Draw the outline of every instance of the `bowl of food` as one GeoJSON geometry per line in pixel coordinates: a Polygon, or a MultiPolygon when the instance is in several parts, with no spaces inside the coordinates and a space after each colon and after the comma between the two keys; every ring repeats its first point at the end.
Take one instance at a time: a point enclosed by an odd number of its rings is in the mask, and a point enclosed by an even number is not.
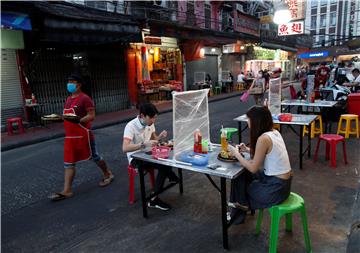
{"type": "Polygon", "coordinates": [[[218,160],[226,162],[236,162],[238,161],[236,157],[232,155],[229,151],[222,150],[218,155],[218,160]]]}
{"type": "Polygon", "coordinates": [[[166,146],[156,146],[154,147],[153,147],[151,151],[152,155],[152,157],[156,159],[160,158],[164,158],[165,159],[169,157],[170,152],[171,148],[166,146]]]}

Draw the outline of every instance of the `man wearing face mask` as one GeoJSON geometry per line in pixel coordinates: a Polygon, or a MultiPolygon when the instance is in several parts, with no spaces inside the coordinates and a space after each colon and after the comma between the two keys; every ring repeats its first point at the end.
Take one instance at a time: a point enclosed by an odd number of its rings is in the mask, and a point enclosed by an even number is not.
{"type": "MultiPolygon", "coordinates": [[[[159,140],[167,137],[167,132],[164,130],[157,136],[154,124],[158,111],[154,105],[150,103],[146,103],[139,106],[139,115],[128,123],[125,128],[123,138],[123,144],[122,149],[124,153],[127,153],[129,163],[135,168],[139,168],[140,166],[146,170],[148,168],[153,168],[158,169],[158,173],[155,184],[154,191],[157,192],[163,188],[166,178],[169,178],[169,183],[177,183],[179,179],[170,167],[162,165],[155,165],[151,163],[138,161],[131,158],[132,153],[142,150],[150,150],[152,147],[157,145],[159,140]]],[[[152,208],[157,208],[166,211],[172,207],[163,201],[157,196],[150,200],[148,206],[152,208]]]]}
{"type": "Polygon", "coordinates": [[[99,186],[102,187],[109,185],[113,180],[114,176],[107,166],[105,160],[97,153],[94,136],[91,130],[91,123],[95,118],[95,109],[94,104],[90,97],[89,97],[81,91],[82,79],[80,75],[73,74],[68,78],[67,89],[71,94],[67,99],[63,109],[64,119],[65,136],[64,147],[64,166],[65,170],[64,175],[64,187],[63,191],[56,193],[50,196],[51,200],[56,201],[62,200],[73,196],[72,188],[72,183],[75,176],[75,166],[77,162],[92,159],[102,171],[103,175],[103,179],[99,182],[99,186]],[[72,115],[72,118],[64,116],[66,115],[72,115]]]}

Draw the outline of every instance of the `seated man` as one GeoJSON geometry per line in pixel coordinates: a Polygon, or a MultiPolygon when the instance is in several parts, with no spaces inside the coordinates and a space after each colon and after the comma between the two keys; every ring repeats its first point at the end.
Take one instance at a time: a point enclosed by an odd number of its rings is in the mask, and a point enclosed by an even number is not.
{"type": "Polygon", "coordinates": [[[349,87],[353,88],[352,89],[352,92],[356,92],[360,91],[360,70],[356,68],[355,67],[352,71],[352,76],[353,74],[354,80],[350,83],[345,83],[342,85],[349,87]]]}
{"type": "MultiPolygon", "coordinates": [[[[156,133],[154,123],[159,110],[151,103],[146,103],[139,106],[139,115],[134,119],[127,123],[124,131],[122,151],[127,153],[129,164],[136,168],[140,167],[144,169],[151,168],[158,169],[158,174],[156,179],[154,192],[157,192],[162,189],[166,178],[169,178],[170,183],[177,183],[179,180],[175,173],[171,169],[171,167],[160,165],[156,165],[148,162],[135,160],[131,158],[131,154],[140,150],[150,149],[152,147],[157,145],[159,140],[167,137],[167,133],[164,129],[158,136],[156,133]]],[[[157,196],[150,200],[147,206],[154,208],[158,208],[165,211],[171,208],[168,204],[164,202],[157,196]]]]}

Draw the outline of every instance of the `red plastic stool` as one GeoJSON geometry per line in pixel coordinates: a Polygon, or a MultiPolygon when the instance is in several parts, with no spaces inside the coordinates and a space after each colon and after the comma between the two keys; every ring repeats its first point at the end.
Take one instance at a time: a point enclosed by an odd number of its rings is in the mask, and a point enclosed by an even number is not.
{"type": "Polygon", "coordinates": [[[11,118],[7,119],[7,125],[8,135],[13,135],[13,125],[11,124],[16,123],[18,124],[19,133],[21,134],[24,133],[24,129],[23,125],[22,118],[18,117],[13,117],[15,118],[11,118]]]}
{"type": "MultiPolygon", "coordinates": [[[[133,204],[135,200],[134,199],[134,185],[135,177],[138,173],[137,169],[135,169],[132,165],[128,165],[129,184],[129,204],[133,204]]],[[[151,187],[153,190],[155,183],[154,170],[152,169],[148,169],[147,172],[148,172],[150,176],[150,181],[151,187]]]]}
{"type": "Polygon", "coordinates": [[[329,160],[329,153],[331,156],[331,167],[335,168],[336,166],[336,145],[340,142],[344,143],[343,144],[343,155],[345,164],[347,164],[346,149],[345,143],[345,139],[343,136],[335,134],[324,134],[320,135],[317,143],[316,150],[314,156],[314,161],[315,163],[317,159],[320,142],[322,140],[326,141],[326,159],[329,160]],[[331,155],[330,152],[330,148],[331,150],[331,155]]]}

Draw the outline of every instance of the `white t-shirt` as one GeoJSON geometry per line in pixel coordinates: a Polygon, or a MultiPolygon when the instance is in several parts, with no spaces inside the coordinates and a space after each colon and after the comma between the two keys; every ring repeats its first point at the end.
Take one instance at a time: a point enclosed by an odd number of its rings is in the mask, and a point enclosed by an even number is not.
{"type": "Polygon", "coordinates": [[[244,77],[246,77],[242,74],[239,74],[237,77],[237,82],[244,82],[244,77]]]}
{"type": "Polygon", "coordinates": [[[358,83],[358,87],[359,86],[360,80],[360,75],[359,75],[352,81],[358,83]]]}
{"type": "Polygon", "coordinates": [[[272,148],[270,152],[271,153],[266,154],[264,162],[264,174],[268,176],[273,176],[283,174],[289,172],[291,169],[288,153],[283,139],[281,135],[277,130],[272,130],[274,131],[265,132],[264,134],[270,137],[272,141],[272,148]]]}
{"type": "MultiPolygon", "coordinates": [[[[140,122],[139,118],[137,117],[126,124],[124,131],[123,139],[127,139],[131,141],[130,143],[133,144],[140,144],[138,143],[149,141],[153,132],[155,132],[155,127],[153,123],[151,126],[146,126],[144,127],[140,122]]],[[[139,151],[135,151],[131,152],[127,152],[127,157],[130,165],[131,159],[132,161],[131,154],[132,154],[139,151]]]]}

